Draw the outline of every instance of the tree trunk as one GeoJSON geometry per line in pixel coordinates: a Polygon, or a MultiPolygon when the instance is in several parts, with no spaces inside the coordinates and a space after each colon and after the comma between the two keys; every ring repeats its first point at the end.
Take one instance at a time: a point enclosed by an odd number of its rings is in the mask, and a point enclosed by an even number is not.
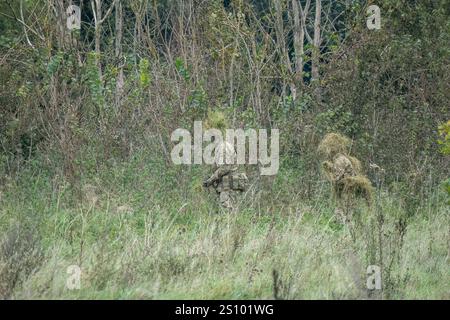
{"type": "Polygon", "coordinates": [[[294,23],[294,40],[295,62],[295,77],[296,85],[302,87],[303,85],[303,66],[304,44],[304,38],[305,36],[303,23],[303,19],[300,19],[300,14],[298,0],[292,0],[292,4],[294,23]]]}
{"type": "Polygon", "coordinates": [[[314,81],[318,81],[319,79],[319,58],[320,54],[321,32],[321,0],[316,0],[315,16],[314,27],[313,50],[312,53],[312,80],[314,81]]]}
{"type": "Polygon", "coordinates": [[[286,44],[284,36],[283,14],[283,10],[281,0],[274,0],[276,20],[275,26],[276,32],[277,42],[281,55],[281,62],[285,64],[288,72],[288,80],[291,92],[292,97],[296,100],[296,87],[292,78],[293,72],[288,52],[286,48],[286,44]]]}
{"type": "Polygon", "coordinates": [[[102,79],[102,72],[100,59],[101,51],[100,45],[101,39],[101,25],[102,15],[101,4],[101,0],[95,0],[95,7],[92,0],[91,4],[92,2],[92,9],[94,14],[95,24],[95,51],[96,55],[95,56],[97,68],[98,68],[99,78],[102,79]]]}
{"type": "Polygon", "coordinates": [[[123,92],[124,81],[123,70],[124,63],[123,58],[122,46],[123,28],[123,10],[121,0],[116,1],[115,8],[115,30],[116,28],[115,55],[116,62],[118,65],[118,73],[116,79],[116,83],[115,102],[116,108],[120,108],[121,99],[123,92]]]}

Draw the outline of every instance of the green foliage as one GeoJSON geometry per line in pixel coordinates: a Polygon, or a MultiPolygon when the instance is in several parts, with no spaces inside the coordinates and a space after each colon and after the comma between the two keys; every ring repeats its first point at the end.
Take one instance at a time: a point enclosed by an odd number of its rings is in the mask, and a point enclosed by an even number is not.
{"type": "Polygon", "coordinates": [[[217,214],[215,194],[207,195],[197,185],[203,172],[195,169],[188,172],[168,167],[160,160],[142,152],[126,162],[109,164],[89,173],[83,169],[81,180],[84,186],[90,184],[89,195],[85,194],[87,188],[75,190],[62,179],[42,170],[41,164],[23,171],[3,194],[0,218],[0,232],[3,236],[1,261],[10,261],[2,272],[6,279],[14,279],[14,274],[20,274],[20,282],[5,281],[0,284],[15,298],[64,298],[73,299],[106,297],[111,298],[239,298],[272,299],[274,294],[272,273],[275,268],[286,286],[292,290],[278,290],[284,298],[361,299],[367,297],[365,282],[367,265],[373,264],[383,266],[383,298],[410,299],[432,298],[441,299],[447,296],[449,283],[441,280],[448,273],[447,250],[448,216],[438,197],[423,206],[423,216],[410,220],[405,231],[399,222],[406,212],[398,198],[385,194],[376,203],[383,216],[381,220],[366,208],[358,212],[360,223],[355,223],[355,240],[351,240],[348,227],[334,222],[332,206],[318,194],[314,202],[306,201],[298,195],[298,182],[305,174],[285,166],[263,194],[245,195],[238,215],[217,214]],[[80,290],[66,290],[67,266],[81,263],[83,274],[80,290]],[[16,233],[11,221],[32,220],[38,218],[33,238],[25,232],[16,233]],[[15,248],[17,255],[11,257],[11,247],[15,248]],[[189,186],[181,190],[173,185],[189,186]]]}
{"type": "MultiPolygon", "coordinates": [[[[449,155],[450,126],[448,121],[449,100],[450,14],[445,0],[378,0],[382,15],[382,30],[373,33],[365,28],[365,11],[368,1],[321,1],[329,19],[323,22],[319,69],[321,78],[314,86],[310,83],[312,44],[305,38],[302,70],[296,75],[291,1],[281,1],[285,48],[280,47],[271,1],[201,1],[192,5],[168,1],[123,1],[125,15],[121,57],[117,57],[114,13],[102,22],[100,40],[101,58],[94,50],[92,16],[83,16],[83,29],[73,37],[61,36],[61,26],[49,2],[23,1],[24,20],[29,27],[26,38],[23,24],[2,15],[0,30],[0,231],[7,250],[0,249],[0,289],[12,298],[274,298],[369,298],[354,276],[364,276],[368,263],[383,266],[383,298],[448,298],[448,282],[442,281],[448,273],[448,217],[445,192],[436,186],[445,179],[445,188],[450,192],[446,160],[439,151],[449,155]],[[172,165],[170,136],[175,128],[190,128],[193,121],[203,119],[207,127],[223,129],[227,127],[280,129],[280,171],[276,177],[260,177],[255,166],[245,166],[252,185],[235,216],[217,214],[216,195],[206,193],[200,185],[208,169],[172,165]],[[342,225],[335,218],[320,171],[317,147],[327,132],[341,132],[351,138],[329,141],[338,150],[346,150],[354,140],[360,160],[349,157],[355,168],[379,167],[367,173],[369,179],[347,179],[348,190],[368,196],[373,191],[374,209],[358,208],[353,226],[342,225]],[[83,264],[82,290],[69,292],[65,287],[67,264],[83,264]],[[28,225],[31,221],[43,239],[16,235],[14,225],[28,225]],[[33,243],[46,254],[44,262],[32,257],[33,243]],[[117,90],[119,70],[125,75],[122,91],[117,90]],[[436,129],[440,123],[440,141],[436,144],[436,129]],[[10,256],[12,246],[18,250],[17,256],[10,256]],[[292,61],[289,69],[284,52],[292,61]],[[377,190],[368,188],[377,180],[377,190]],[[292,85],[298,87],[294,98],[292,85]]],[[[20,10],[17,0],[7,4],[0,1],[0,12],[13,16],[20,10]]],[[[307,30],[312,31],[314,17],[308,15],[307,30]]],[[[110,4],[107,0],[102,8],[105,13],[110,4]]]]}
{"type": "MultiPolygon", "coordinates": [[[[316,123],[322,131],[335,130],[342,132],[354,138],[358,143],[358,154],[379,164],[386,170],[386,183],[392,183],[396,178],[411,184],[411,176],[418,177],[413,180],[425,182],[425,176],[430,175],[434,181],[441,181],[443,173],[434,169],[444,165],[436,143],[435,133],[437,125],[447,120],[445,116],[449,107],[448,89],[444,84],[450,82],[448,70],[450,56],[443,54],[450,49],[449,42],[448,6],[442,1],[420,1],[413,5],[411,1],[382,1],[378,4],[382,13],[382,32],[372,32],[366,28],[358,29],[348,39],[344,59],[339,52],[329,65],[325,66],[323,81],[326,89],[326,105],[319,107],[320,112],[316,118],[316,123]],[[418,163],[429,163],[425,166],[419,166],[418,163]]],[[[418,193],[421,188],[418,181],[414,191],[418,193]]]]}
{"type": "Polygon", "coordinates": [[[222,111],[218,110],[210,110],[212,109],[208,110],[207,119],[205,120],[204,127],[214,129],[223,130],[228,128],[228,123],[227,119],[225,115],[222,111]]]}
{"type": "Polygon", "coordinates": [[[87,83],[89,87],[92,97],[93,102],[99,106],[104,106],[103,84],[101,80],[97,64],[97,56],[96,52],[92,51],[87,54],[87,63],[85,68],[85,72],[87,83]]]}
{"type": "MultiPolygon", "coordinates": [[[[444,190],[446,191],[449,197],[450,197],[450,178],[446,179],[443,183],[444,190]]],[[[450,198],[447,203],[450,205],[450,198]]]]}
{"type": "Polygon", "coordinates": [[[247,108],[239,114],[239,118],[246,126],[246,128],[255,128],[258,122],[257,115],[253,109],[251,108],[247,108]]]}
{"type": "Polygon", "coordinates": [[[64,58],[64,52],[60,51],[59,52],[51,57],[47,67],[47,71],[50,76],[54,75],[58,70],[61,65],[64,58]]]}
{"type": "MultiPolygon", "coordinates": [[[[438,130],[441,137],[441,139],[437,141],[441,146],[441,152],[445,155],[450,155],[450,120],[445,123],[439,126],[438,130]]],[[[450,196],[450,176],[443,184],[444,188],[449,196],[450,196]]],[[[450,198],[448,203],[450,204],[450,198]]]]}
{"type": "Polygon", "coordinates": [[[188,98],[188,104],[189,108],[194,109],[197,114],[204,114],[208,107],[208,97],[207,93],[201,84],[197,89],[194,89],[188,98]]]}
{"type": "Polygon", "coordinates": [[[347,134],[352,134],[355,130],[356,125],[353,120],[354,118],[351,112],[346,110],[341,106],[337,106],[329,109],[325,111],[318,114],[315,119],[315,123],[317,126],[320,132],[328,132],[339,131],[343,132],[347,134]]]}
{"type": "Polygon", "coordinates": [[[441,152],[445,155],[450,155],[450,120],[445,123],[439,126],[438,130],[441,137],[442,137],[438,142],[441,146],[441,152]]]}
{"type": "Polygon", "coordinates": [[[178,72],[186,82],[189,81],[190,77],[190,74],[188,69],[185,65],[185,62],[179,57],[175,59],[175,67],[178,72]]]}
{"type": "Polygon", "coordinates": [[[151,76],[149,70],[149,60],[145,58],[142,58],[139,62],[139,78],[141,87],[145,89],[146,88],[150,85],[151,81],[151,76]]]}

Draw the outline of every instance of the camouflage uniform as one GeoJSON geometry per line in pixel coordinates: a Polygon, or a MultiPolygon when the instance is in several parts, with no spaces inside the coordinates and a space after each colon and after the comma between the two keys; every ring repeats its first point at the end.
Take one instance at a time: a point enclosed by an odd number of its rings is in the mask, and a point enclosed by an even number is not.
{"type": "Polygon", "coordinates": [[[244,191],[246,183],[248,180],[245,174],[237,172],[238,166],[235,164],[236,160],[236,154],[233,146],[227,142],[223,142],[216,147],[214,173],[206,180],[203,182],[205,187],[213,186],[219,197],[220,204],[222,207],[230,210],[234,208],[235,197],[236,193],[244,191]],[[226,155],[231,156],[231,164],[226,164],[226,155]]]}
{"type": "Polygon", "coordinates": [[[344,221],[348,221],[350,218],[350,212],[344,213],[344,202],[349,199],[344,199],[344,187],[345,189],[344,179],[348,177],[353,177],[357,175],[357,172],[349,158],[345,155],[341,153],[337,153],[331,161],[325,161],[323,164],[326,174],[328,178],[332,184],[335,197],[338,203],[336,210],[336,214],[340,216],[344,221]]]}
{"type": "Polygon", "coordinates": [[[336,193],[336,197],[341,198],[342,196],[342,192],[344,188],[343,180],[347,177],[356,176],[356,171],[353,166],[351,160],[345,155],[339,152],[334,158],[330,169],[332,169],[328,172],[332,183],[334,186],[336,193]]]}
{"type": "Polygon", "coordinates": [[[364,198],[369,206],[371,205],[372,186],[370,181],[363,173],[361,163],[357,158],[351,156],[349,153],[351,145],[351,140],[346,137],[336,133],[329,133],[323,138],[318,147],[318,153],[325,161],[322,162],[323,171],[327,179],[332,185],[333,196],[336,202],[336,214],[342,218],[343,222],[351,222],[354,209],[359,199],[364,198]]]}

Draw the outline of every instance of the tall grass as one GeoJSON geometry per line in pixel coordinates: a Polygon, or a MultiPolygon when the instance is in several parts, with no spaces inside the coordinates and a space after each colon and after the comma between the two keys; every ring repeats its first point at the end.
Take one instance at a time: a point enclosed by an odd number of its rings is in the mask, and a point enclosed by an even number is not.
{"type": "Polygon", "coordinates": [[[413,216],[407,214],[406,206],[399,195],[378,189],[374,207],[370,209],[363,205],[356,211],[351,225],[343,225],[334,218],[334,206],[328,198],[328,185],[318,182],[318,193],[310,200],[297,191],[301,186],[301,172],[295,175],[284,167],[272,181],[254,180],[251,188],[241,200],[238,210],[230,214],[223,213],[216,203],[215,195],[199,187],[205,172],[202,168],[170,168],[143,155],[125,163],[117,163],[93,173],[85,172],[80,179],[81,187],[73,187],[57,176],[52,176],[39,165],[30,165],[3,187],[0,208],[0,232],[1,236],[0,267],[2,298],[61,299],[95,298],[164,299],[172,298],[187,299],[273,299],[359,299],[450,298],[449,249],[449,214],[442,195],[437,190],[421,205],[413,216]],[[382,290],[372,291],[366,287],[368,265],[379,265],[382,269],[382,290]],[[81,267],[81,289],[67,289],[67,266],[76,264],[81,267]]]}

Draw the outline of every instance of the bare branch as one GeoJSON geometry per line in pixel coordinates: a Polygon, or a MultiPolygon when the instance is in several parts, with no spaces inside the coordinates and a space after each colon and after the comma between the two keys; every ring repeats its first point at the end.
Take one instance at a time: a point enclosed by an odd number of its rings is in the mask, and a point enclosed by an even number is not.
{"type": "Polygon", "coordinates": [[[31,32],[37,36],[43,41],[46,39],[36,31],[29,26],[21,19],[15,16],[11,16],[2,12],[0,12],[0,14],[11,19],[15,20],[21,24],[31,32]]]}
{"type": "Polygon", "coordinates": [[[102,24],[105,20],[111,13],[113,8],[114,8],[117,1],[118,0],[114,0],[114,2],[112,3],[107,11],[103,17],[99,22],[99,24],[102,24]]]}
{"type": "MultiPolygon", "coordinates": [[[[35,48],[33,44],[31,42],[28,36],[28,34],[27,30],[25,26],[23,26],[24,33],[28,44],[34,49],[35,48]]],[[[23,0],[20,0],[20,12],[21,20],[24,21],[23,8],[23,0]]]]}

